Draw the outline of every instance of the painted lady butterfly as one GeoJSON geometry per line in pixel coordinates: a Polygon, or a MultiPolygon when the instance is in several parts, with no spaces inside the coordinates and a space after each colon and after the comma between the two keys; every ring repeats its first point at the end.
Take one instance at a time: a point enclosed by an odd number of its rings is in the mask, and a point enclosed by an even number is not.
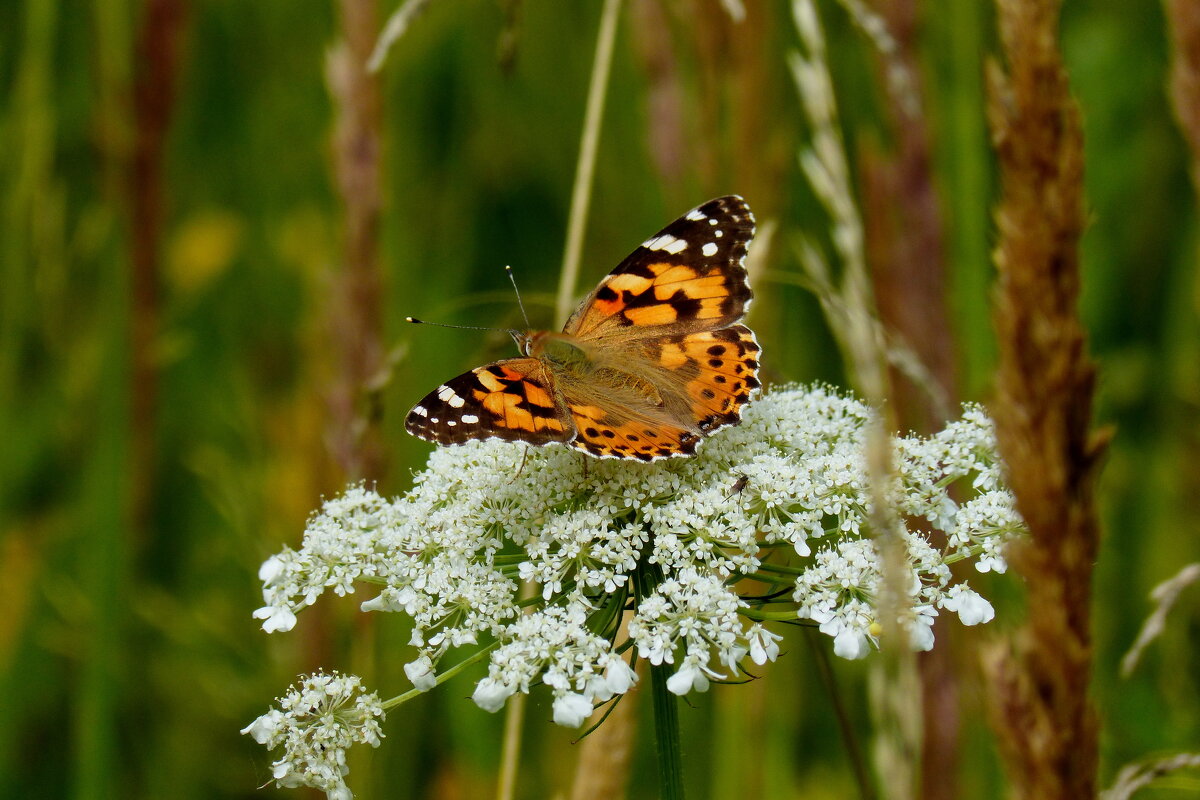
{"type": "Polygon", "coordinates": [[[692,454],[703,436],[740,421],[741,410],[760,383],[757,378],[759,346],[751,329],[739,324],[752,298],[743,261],[755,227],[750,209],[740,196],[726,196],[709,201],[684,215],[639,246],[580,304],[560,334],[546,331],[511,332],[524,357],[503,360],[465,372],[429,393],[407,416],[406,428],[411,434],[446,446],[491,437],[539,445],[560,441],[596,457],[634,458],[645,461],[692,454]]]}

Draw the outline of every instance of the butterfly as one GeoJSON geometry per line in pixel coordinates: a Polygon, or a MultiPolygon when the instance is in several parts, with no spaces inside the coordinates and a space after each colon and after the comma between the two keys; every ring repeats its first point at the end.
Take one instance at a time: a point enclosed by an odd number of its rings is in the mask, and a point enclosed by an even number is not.
{"type": "Polygon", "coordinates": [[[672,222],[633,251],[580,304],[561,331],[511,331],[522,356],[477,367],[437,387],[408,412],[405,427],[410,434],[445,446],[492,438],[538,445],[561,442],[596,457],[652,460],[693,454],[703,437],[740,421],[742,409],[757,388],[760,348],[751,329],[740,324],[752,298],[744,262],[754,230],[754,217],[742,197],[726,196],[706,202],[672,222]]]}

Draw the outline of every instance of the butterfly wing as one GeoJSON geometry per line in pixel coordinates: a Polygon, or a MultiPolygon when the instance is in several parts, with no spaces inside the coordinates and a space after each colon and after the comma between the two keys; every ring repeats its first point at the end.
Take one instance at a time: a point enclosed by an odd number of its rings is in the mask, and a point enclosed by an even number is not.
{"type": "Polygon", "coordinates": [[[595,456],[652,459],[693,453],[700,439],[723,426],[740,422],[741,409],[760,385],[757,375],[760,349],[751,330],[738,323],[752,300],[744,260],[755,229],[752,213],[742,197],[730,196],[714,199],[683,215],[641,245],[599,284],[574,314],[563,331],[585,349],[594,368],[583,381],[564,374],[559,386],[579,435],[570,444],[595,456]]]}
{"type": "Polygon", "coordinates": [[[601,402],[596,404],[586,403],[582,399],[571,406],[571,412],[578,431],[578,436],[569,443],[573,447],[597,458],[632,458],[644,461],[652,461],[668,457],[693,455],[702,435],[662,414],[647,413],[643,410],[601,402]]]}
{"type": "Polygon", "coordinates": [[[443,445],[461,444],[470,440],[496,438],[539,445],[568,441],[575,436],[575,429],[571,419],[556,397],[553,379],[542,362],[534,358],[517,358],[500,361],[471,370],[447,382],[429,394],[409,412],[404,426],[410,434],[443,445]]]}
{"type": "Polygon", "coordinates": [[[640,356],[627,361],[623,368],[604,367],[593,371],[585,382],[562,375],[561,392],[578,434],[569,444],[596,457],[636,458],[647,461],[665,457],[691,455],[702,438],[725,426],[739,423],[742,408],[760,385],[757,375],[759,347],[751,330],[743,325],[736,325],[715,330],[665,336],[641,342],[640,356]]]}
{"type": "Polygon", "coordinates": [[[685,214],[645,241],[615,268],[580,305],[564,328],[564,333],[583,341],[602,339],[608,347],[636,338],[726,327],[741,319],[752,297],[743,260],[754,233],[754,218],[743,198],[731,195],[712,200],[685,214]]]}

